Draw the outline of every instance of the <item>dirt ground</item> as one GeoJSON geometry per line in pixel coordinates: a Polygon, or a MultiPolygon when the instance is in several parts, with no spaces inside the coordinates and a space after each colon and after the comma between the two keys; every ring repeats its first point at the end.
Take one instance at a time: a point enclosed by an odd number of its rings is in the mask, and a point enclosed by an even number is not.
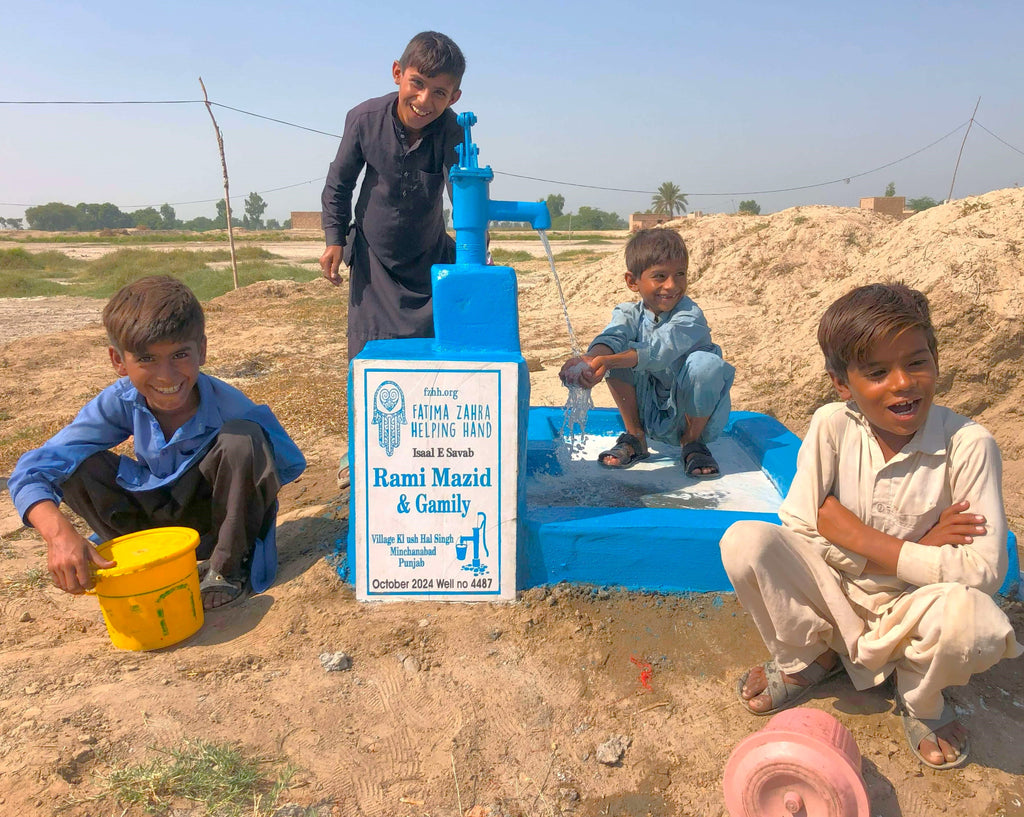
{"type": "MultiPolygon", "coordinates": [[[[110,645],[95,598],[70,596],[27,579],[46,562],[40,538],[21,527],[5,491],[0,504],[0,814],[120,815],[144,813],[116,802],[104,783],[110,771],[191,737],[236,742],[250,752],[292,763],[299,771],[277,805],[298,804],[280,814],[452,817],[725,815],[722,770],[736,743],[765,725],[735,702],[735,678],[765,652],[753,625],[731,595],[668,596],[564,585],[528,590],[510,604],[359,603],[336,571],[334,552],[346,535],[347,495],[336,488],[335,471],[346,441],[344,293],[319,280],[306,284],[265,281],[208,304],[209,371],[272,407],[307,455],[309,470],[283,491],[279,527],[280,571],[272,589],[227,610],[210,612],[200,633],[176,647],[149,653],[120,652],[110,645]],[[615,766],[598,762],[597,746],[624,735],[625,753],[615,766]],[[351,670],[326,673],[319,655],[343,651],[353,658],[351,670]],[[649,688],[641,680],[642,663],[651,664],[649,688]]],[[[1024,535],[1024,437],[1022,353],[1024,190],[1005,190],[935,208],[902,222],[855,209],[804,207],[760,217],[712,216],[675,222],[691,248],[691,294],[706,310],[716,340],[738,369],[733,408],[769,412],[803,435],[813,408],[830,398],[813,331],[824,307],[851,285],[897,277],[928,292],[939,334],[942,402],[976,417],[995,433],[1005,456],[1005,501],[1013,530],[1024,535]]],[[[830,712],[852,731],[861,752],[872,817],[923,817],[936,814],[1024,815],[1024,664],[1006,661],[950,694],[973,734],[973,757],[963,769],[942,773],[920,767],[906,746],[888,687],[857,693],[843,676],[829,682],[806,704],[830,712]]],[[[9,474],[17,455],[66,424],[81,405],[113,379],[98,318],[102,302],[56,298],[0,301],[0,477],[9,474]]],[[[570,351],[564,318],[544,260],[518,263],[523,351],[530,364],[533,405],[565,403],[556,371],[570,351]]],[[[629,296],[622,282],[621,236],[587,260],[558,266],[573,326],[584,344],[604,325],[613,304],[629,296]]],[[[320,245],[296,240],[267,247],[294,262],[313,263],[320,245]]],[[[1024,604],[1007,600],[1005,608],[1024,641],[1024,604]]],[[[205,808],[182,800],[174,814],[200,817],[205,808]]]]}

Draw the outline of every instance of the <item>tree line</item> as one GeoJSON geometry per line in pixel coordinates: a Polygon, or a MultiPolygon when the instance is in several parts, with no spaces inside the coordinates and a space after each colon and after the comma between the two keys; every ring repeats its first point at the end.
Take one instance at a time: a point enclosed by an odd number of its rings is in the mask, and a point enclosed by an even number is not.
{"type": "MultiPolygon", "coordinates": [[[[222,199],[216,203],[216,217],[201,216],[185,221],[179,220],[173,207],[166,203],[157,208],[147,207],[125,213],[112,203],[79,203],[73,206],[62,202],[54,202],[27,208],[24,217],[30,229],[44,231],[93,231],[107,229],[143,228],[153,230],[180,230],[203,231],[227,227],[226,202],[222,199]]],[[[268,204],[257,192],[251,192],[244,202],[244,218],[232,218],[232,226],[256,230],[271,229],[289,229],[290,219],[281,224],[275,219],[262,220],[268,204]]],[[[21,229],[22,219],[0,219],[0,228],[21,229]]]]}

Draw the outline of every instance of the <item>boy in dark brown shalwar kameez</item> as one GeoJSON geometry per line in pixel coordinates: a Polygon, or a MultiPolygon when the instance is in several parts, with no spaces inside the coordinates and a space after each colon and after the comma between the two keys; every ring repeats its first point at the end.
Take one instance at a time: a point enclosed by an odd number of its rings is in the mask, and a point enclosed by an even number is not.
{"type": "Polygon", "coordinates": [[[459,98],[465,60],[457,45],[442,33],[426,32],[415,35],[391,70],[398,91],[357,105],[347,115],[341,144],[329,171],[322,195],[322,221],[327,247],[319,262],[325,278],[337,286],[341,283],[339,268],[343,257],[350,270],[350,294],[348,312],[348,357],[353,358],[369,340],[433,336],[431,265],[454,262],[454,243],[445,230],[442,198],[449,168],[457,161],[456,148],[463,135],[450,108],[459,98]],[[353,215],[352,198],[357,179],[365,166],[365,174],[353,215]]]}

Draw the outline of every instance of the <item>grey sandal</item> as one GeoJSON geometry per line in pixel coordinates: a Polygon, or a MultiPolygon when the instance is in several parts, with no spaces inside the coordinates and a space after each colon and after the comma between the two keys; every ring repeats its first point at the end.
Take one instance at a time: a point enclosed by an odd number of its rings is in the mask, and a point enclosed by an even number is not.
{"type": "Polygon", "coordinates": [[[940,716],[935,719],[918,719],[908,713],[905,703],[898,697],[897,703],[900,713],[905,734],[909,745],[915,756],[925,765],[932,769],[939,770],[946,770],[958,767],[967,761],[970,753],[970,746],[969,741],[959,750],[960,754],[955,760],[939,764],[932,763],[923,756],[919,748],[922,741],[927,739],[938,745],[936,731],[941,728],[957,720],[957,716],[953,709],[946,703],[940,716]]]}
{"type": "Polygon", "coordinates": [[[767,661],[763,665],[768,685],[761,694],[768,693],[773,705],[768,711],[758,711],[750,707],[750,699],[743,698],[742,691],[750,674],[749,670],[740,677],[737,684],[737,696],[744,708],[752,714],[760,716],[771,715],[795,705],[809,695],[812,690],[830,678],[845,671],[842,662],[837,656],[836,664],[831,669],[826,669],[819,663],[813,662],[797,674],[809,682],[805,685],[794,684],[786,681],[782,672],[774,660],[767,661]]]}

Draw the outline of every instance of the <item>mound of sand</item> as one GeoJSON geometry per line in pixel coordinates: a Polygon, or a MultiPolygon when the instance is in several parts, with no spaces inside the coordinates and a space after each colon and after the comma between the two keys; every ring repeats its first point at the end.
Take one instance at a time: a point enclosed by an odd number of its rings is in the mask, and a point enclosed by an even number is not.
{"type": "MultiPolygon", "coordinates": [[[[767,216],[716,215],[670,222],[686,239],[691,255],[690,295],[704,308],[715,338],[737,370],[733,407],[772,414],[802,436],[815,408],[834,398],[816,341],[817,321],[830,303],[852,287],[876,281],[900,280],[928,294],[940,348],[940,402],[981,421],[996,435],[1015,481],[1007,480],[1008,503],[1017,519],[1022,512],[1019,459],[1024,458],[1024,379],[1022,373],[1024,290],[1024,189],[1007,189],[929,209],[902,222],[867,210],[819,206],[793,208],[767,216]]],[[[535,375],[533,402],[556,403],[565,396],[555,374],[569,351],[555,287],[540,276],[530,276],[521,287],[520,306],[524,353],[545,367],[535,375]]],[[[596,262],[559,272],[574,328],[584,346],[607,321],[613,304],[634,296],[624,285],[621,249],[596,262]]],[[[606,396],[595,393],[595,403],[611,405],[606,396]]]]}

